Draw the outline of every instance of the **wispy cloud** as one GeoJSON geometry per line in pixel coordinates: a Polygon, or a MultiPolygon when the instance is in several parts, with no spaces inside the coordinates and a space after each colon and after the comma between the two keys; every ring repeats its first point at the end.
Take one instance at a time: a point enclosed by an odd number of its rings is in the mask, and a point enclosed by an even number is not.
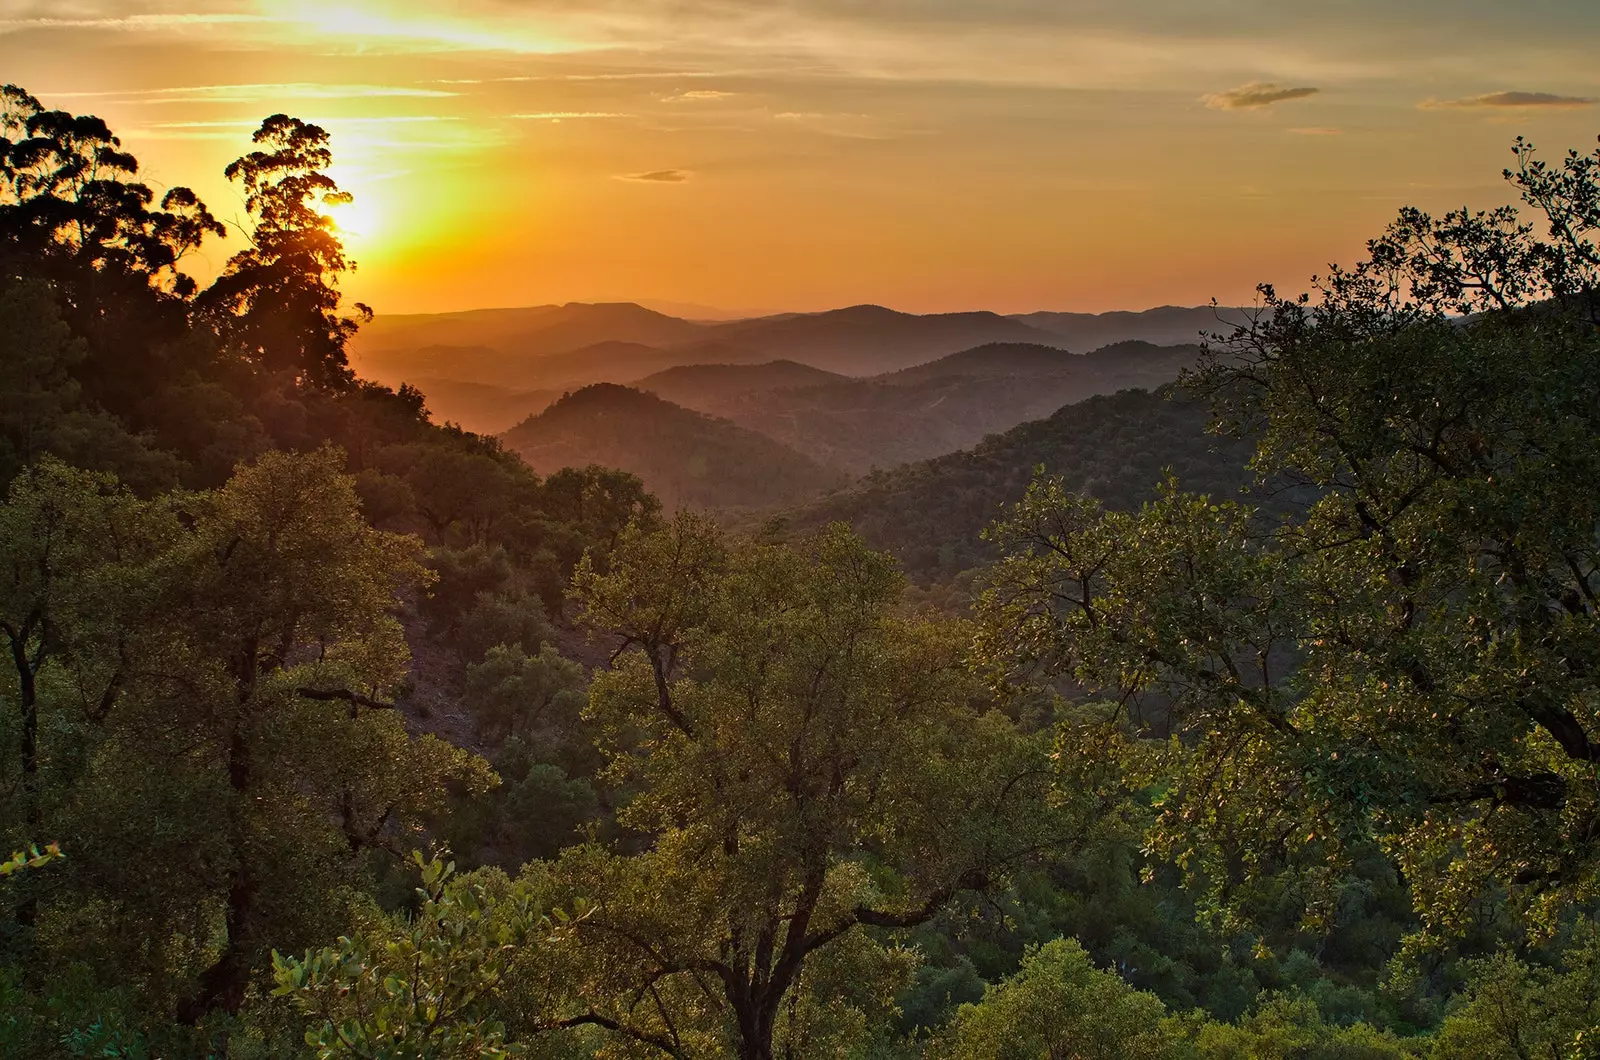
{"type": "Polygon", "coordinates": [[[45,93],[50,99],[109,98],[153,104],[185,104],[204,103],[227,104],[271,102],[278,100],[331,100],[373,98],[448,98],[459,94],[447,90],[400,86],[297,82],[277,83],[208,85],[114,91],[45,93]]]}
{"type": "Polygon", "coordinates": [[[566,120],[601,119],[620,119],[633,117],[633,115],[620,112],[576,111],[549,111],[551,112],[515,113],[508,116],[514,120],[559,122],[566,120]]]}
{"type": "Polygon", "coordinates": [[[740,93],[729,91],[713,89],[696,89],[666,97],[665,102],[684,102],[713,101],[737,97],[740,93]]]}
{"type": "MultiPolygon", "coordinates": [[[[440,115],[418,115],[411,116],[349,117],[326,119],[305,119],[312,124],[333,124],[352,127],[396,125],[461,121],[459,117],[440,115]]],[[[234,120],[201,120],[152,123],[146,128],[159,129],[255,128],[260,125],[259,121],[251,119],[234,120]]]]}
{"type": "Polygon", "coordinates": [[[1308,136],[1332,136],[1342,134],[1342,129],[1335,127],[1315,126],[1313,127],[1294,127],[1286,130],[1289,134],[1308,136]]]}
{"type": "Polygon", "coordinates": [[[1448,100],[1429,99],[1418,105],[1423,109],[1538,108],[1579,108],[1591,106],[1600,101],[1593,97],[1562,95],[1546,92],[1502,91],[1463,98],[1448,100]]]}
{"type": "Polygon", "coordinates": [[[1271,82],[1253,82],[1223,92],[1210,94],[1202,97],[1208,107],[1227,110],[1263,108],[1277,103],[1305,98],[1320,93],[1320,88],[1308,86],[1289,86],[1271,82]]]}
{"type": "Polygon", "coordinates": [[[230,25],[269,24],[279,20],[263,15],[239,13],[197,13],[138,14],[116,17],[62,17],[48,16],[25,18],[0,18],[0,34],[34,30],[84,29],[119,31],[157,31],[201,27],[230,25]]]}
{"type": "Polygon", "coordinates": [[[678,169],[668,169],[634,174],[620,175],[619,179],[636,182],[657,183],[679,183],[687,181],[691,175],[689,171],[678,169]]]}

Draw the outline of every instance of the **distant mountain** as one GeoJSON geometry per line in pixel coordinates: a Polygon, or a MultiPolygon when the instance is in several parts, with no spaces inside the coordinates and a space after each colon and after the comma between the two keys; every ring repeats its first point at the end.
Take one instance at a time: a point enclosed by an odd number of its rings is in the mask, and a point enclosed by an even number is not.
{"type": "Polygon", "coordinates": [[[633,386],[684,406],[703,410],[705,405],[714,406],[752,393],[801,388],[845,381],[847,377],[792,361],[780,360],[757,364],[698,364],[673,367],[636,381],[633,386]]]}
{"type": "Polygon", "coordinates": [[[464,383],[453,380],[416,377],[411,381],[424,395],[433,420],[438,423],[453,422],[466,429],[481,434],[497,434],[530,415],[538,413],[562,396],[559,390],[524,391],[478,383],[464,383]]]}
{"type": "Polygon", "coordinates": [[[1195,344],[1214,333],[1229,334],[1234,326],[1247,321],[1247,310],[1239,308],[1165,306],[1137,312],[1110,312],[1101,314],[1046,312],[1012,315],[1011,319],[1052,335],[1056,341],[1075,351],[1093,350],[1117,343],[1134,340],[1160,345],[1195,344]]]}
{"type": "Polygon", "coordinates": [[[685,365],[686,361],[716,360],[725,364],[753,363],[761,359],[760,354],[713,343],[697,343],[692,353],[676,349],[664,349],[623,342],[604,342],[562,354],[546,357],[522,366],[518,376],[527,386],[575,388],[598,382],[630,384],[642,377],[685,365]]]}
{"type": "Polygon", "coordinates": [[[1023,496],[1037,464],[1065,477],[1071,489],[1097,497],[1112,507],[1128,509],[1151,497],[1169,467],[1184,487],[1232,498],[1252,480],[1246,466],[1254,444],[1208,435],[1208,406],[1166,388],[1158,392],[1135,390],[1091,398],[983,441],[972,449],[870,475],[849,488],[784,514],[791,531],[810,530],[835,520],[848,522],[874,546],[893,552],[912,575],[923,583],[945,579],[995,558],[980,532],[1023,496]]]}
{"type": "Polygon", "coordinates": [[[815,459],[857,473],[924,459],[973,446],[986,437],[1088,397],[1134,387],[1154,388],[1171,381],[1200,355],[1198,347],[1155,347],[1131,342],[1084,356],[1038,345],[998,344],[966,351],[923,365],[867,380],[835,377],[823,385],[742,390],[682,387],[669,396],[680,403],[765,434],[815,459]]]}
{"type": "Polygon", "coordinates": [[[977,346],[994,343],[1020,343],[1057,344],[1056,336],[1022,322],[988,312],[953,313],[918,316],[870,304],[820,313],[794,314],[721,324],[713,328],[714,337],[743,348],[848,375],[867,376],[894,371],[977,346]]]}
{"type": "Polygon", "coordinates": [[[654,346],[668,346],[690,341],[704,333],[705,325],[651,310],[633,303],[572,303],[521,308],[477,310],[456,313],[379,316],[361,330],[356,341],[357,351],[412,348],[437,344],[486,346],[506,352],[537,353],[565,352],[604,341],[622,341],[654,346]]]}
{"type": "Polygon", "coordinates": [[[1061,348],[1029,344],[992,344],[955,353],[937,360],[878,377],[881,382],[904,384],[954,376],[985,378],[1009,376],[1047,377],[1066,376],[1107,381],[1104,393],[1137,386],[1158,386],[1175,378],[1181,370],[1194,364],[1202,353],[1198,344],[1160,346],[1141,341],[1124,341],[1085,353],[1072,353],[1061,348]]]}
{"type": "Polygon", "coordinates": [[[599,464],[637,474],[668,508],[757,509],[792,504],[846,484],[846,474],[812,460],[764,436],[630,388],[599,383],[574,392],[503,434],[502,442],[542,475],[565,467],[599,464]]]}
{"type": "MultiPolygon", "coordinates": [[[[839,374],[864,377],[893,373],[985,347],[1031,348],[1034,370],[1061,348],[1078,353],[1132,340],[1164,345],[1194,343],[1201,332],[1225,329],[1226,322],[1242,319],[1242,311],[1166,307],[1141,313],[1082,314],[1038,313],[1009,318],[988,312],[914,315],[868,304],[820,313],[794,313],[725,322],[682,319],[629,303],[570,304],[443,314],[379,316],[351,344],[352,363],[363,375],[391,385],[423,378],[485,384],[516,390],[564,389],[602,381],[622,382],[683,365],[750,364],[787,360],[839,374]]],[[[976,354],[966,362],[940,365],[916,379],[941,374],[1006,374],[976,364],[976,354]]]]}

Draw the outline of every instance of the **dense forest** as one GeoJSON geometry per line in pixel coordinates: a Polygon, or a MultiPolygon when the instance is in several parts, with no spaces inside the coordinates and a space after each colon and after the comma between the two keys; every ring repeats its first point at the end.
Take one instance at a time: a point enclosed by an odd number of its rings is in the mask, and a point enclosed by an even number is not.
{"type": "MultiPolygon", "coordinates": [[[[1530,212],[1403,214],[1359,263],[1288,299],[1263,286],[1259,309],[1172,388],[1096,397],[958,455],[890,472],[745,535],[690,507],[668,512],[636,476],[599,466],[532,468],[493,439],[434,422],[423,391],[359,379],[348,352],[370,312],[340,296],[349,261],[325,209],[341,202],[326,131],[282,114],[267,118],[229,169],[254,225],[218,277],[203,284],[184,271],[191,253],[227,232],[190,190],[153,191],[105,122],[56,111],[11,85],[0,92],[0,637],[0,898],[0,1056],[137,1058],[854,1057],[864,1060],[1578,1058],[1600,1048],[1600,497],[1600,153],[1545,163],[1521,140],[1508,178],[1530,212]],[[964,571],[972,606],[920,607],[900,561],[926,583],[964,571]]],[[[818,321],[765,324],[779,347],[818,321]]],[[[891,335],[925,327],[868,312],[891,335]]],[[[1025,326],[976,313],[961,328],[1025,326]]]]}

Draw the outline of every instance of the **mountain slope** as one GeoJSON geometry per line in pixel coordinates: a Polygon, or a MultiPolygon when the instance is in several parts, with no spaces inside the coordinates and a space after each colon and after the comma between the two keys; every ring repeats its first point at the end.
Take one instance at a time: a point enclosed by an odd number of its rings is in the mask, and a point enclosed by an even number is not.
{"type": "Polygon", "coordinates": [[[564,467],[597,464],[631,471],[670,508],[759,509],[798,502],[842,485],[848,480],[842,472],[822,465],[766,437],[673,404],[651,394],[612,384],[597,384],[567,395],[540,414],[529,418],[502,435],[502,442],[542,475],[564,467]]]}
{"type": "Polygon", "coordinates": [[[424,395],[429,412],[438,423],[451,422],[476,433],[492,435],[547,407],[561,396],[560,390],[518,390],[479,383],[466,383],[453,380],[418,377],[412,382],[424,395]]]}
{"type": "Polygon", "coordinates": [[[683,388],[672,396],[682,404],[763,433],[815,459],[857,473],[929,458],[973,446],[985,438],[1089,397],[1135,387],[1154,388],[1170,382],[1200,354],[1195,346],[1162,348],[1132,342],[1083,356],[1039,345],[1000,344],[964,351],[925,365],[867,380],[836,377],[825,385],[727,393],[683,388]]]}
{"type": "Polygon", "coordinates": [[[1013,342],[1055,345],[1056,336],[1019,321],[988,312],[912,315],[869,304],[820,313],[795,314],[722,324],[712,331],[717,338],[743,348],[848,375],[867,376],[893,371],[987,343],[1013,342]]]}
{"type": "Polygon", "coordinates": [[[1198,344],[1159,346],[1141,341],[1124,341],[1081,354],[1038,344],[991,344],[955,353],[939,359],[878,377],[878,381],[901,384],[952,376],[981,377],[1026,376],[1035,377],[1070,376],[1085,380],[1115,381],[1108,392],[1135,387],[1158,386],[1175,378],[1183,368],[1193,365],[1202,353],[1198,344]]]}
{"type": "Polygon", "coordinates": [[[751,393],[793,389],[842,382],[846,377],[792,361],[780,360],[757,364],[700,364],[676,366],[635,381],[632,386],[684,406],[697,409],[708,403],[725,402],[751,393]]]}
{"type": "Polygon", "coordinates": [[[1013,315],[1011,319],[1048,333],[1071,349],[1078,351],[1097,349],[1112,344],[1134,340],[1160,345],[1194,344],[1213,333],[1227,334],[1238,324],[1245,322],[1247,311],[1239,308],[1163,306],[1143,311],[1125,311],[1096,314],[1055,312],[1041,312],[1013,315]]]}
{"type": "Polygon", "coordinates": [[[623,341],[661,347],[688,342],[705,333],[707,326],[653,311],[633,303],[571,303],[520,308],[480,310],[443,314],[381,315],[361,330],[353,348],[361,355],[377,350],[413,348],[435,344],[480,345],[507,352],[536,353],[564,352],[603,341],[623,341]]]}
{"type": "Polygon", "coordinates": [[[1184,487],[1232,497],[1251,480],[1245,466],[1253,444],[1207,435],[1208,407],[1165,388],[1157,393],[1137,389],[1088,399],[984,441],[974,448],[868,476],[850,488],[786,513],[786,524],[794,530],[812,529],[838,519],[849,523],[874,546],[892,551],[915,578],[926,581],[943,579],[994,558],[980,532],[1024,495],[1037,464],[1065,477],[1070,488],[1096,497],[1113,507],[1132,508],[1151,496],[1169,467],[1184,487]]]}

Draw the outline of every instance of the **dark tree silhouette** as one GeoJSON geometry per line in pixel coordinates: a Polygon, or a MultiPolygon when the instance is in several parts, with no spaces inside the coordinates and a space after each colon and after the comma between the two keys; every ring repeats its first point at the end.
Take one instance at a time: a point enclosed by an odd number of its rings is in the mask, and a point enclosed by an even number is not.
{"type": "Polygon", "coordinates": [[[332,163],[329,134],[318,126],[279,113],[266,119],[252,137],[261,148],[238,159],[226,169],[226,177],[244,186],[247,208],[255,221],[250,247],[233,256],[223,273],[201,298],[202,307],[212,316],[226,339],[242,348],[248,358],[270,372],[291,374],[301,385],[328,390],[348,390],[355,383],[344,348],[362,321],[371,319],[371,309],[357,302],[355,317],[340,314],[339,275],[354,268],[324,208],[348,203],[353,198],[323,171],[332,163]]]}

